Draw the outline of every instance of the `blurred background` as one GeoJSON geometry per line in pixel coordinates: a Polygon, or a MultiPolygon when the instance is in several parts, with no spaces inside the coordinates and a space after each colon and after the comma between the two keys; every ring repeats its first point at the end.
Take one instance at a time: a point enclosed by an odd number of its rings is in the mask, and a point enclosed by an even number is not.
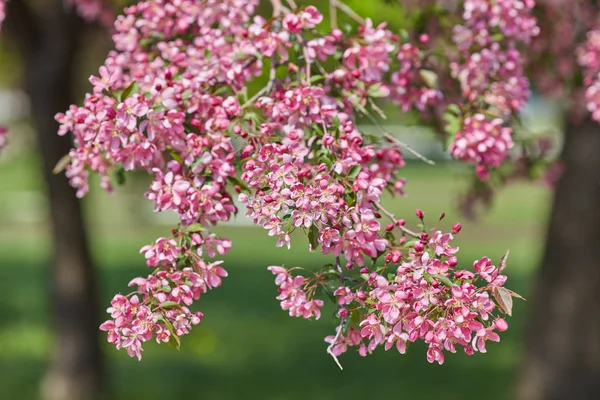
{"type": "MultiPolygon", "coordinates": [[[[7,40],[0,40],[0,124],[10,127],[9,144],[0,158],[0,308],[0,397],[8,399],[87,398],[67,395],[52,395],[48,385],[69,386],[68,379],[98,388],[110,399],[196,398],[201,399],[323,399],[379,397],[466,399],[511,399],[526,351],[525,333],[531,302],[516,301],[508,329],[500,343],[488,345],[488,353],[469,357],[462,354],[448,355],[443,367],[426,362],[424,346],[412,345],[407,355],[380,351],[362,360],[353,350],[340,358],[345,370],[340,371],[327,353],[323,338],[334,331],[332,320],[333,307],[327,307],[320,321],[293,319],[280,309],[272,274],[265,269],[270,265],[302,266],[315,269],[324,264],[321,256],[308,253],[306,240],[300,236],[293,240],[291,250],[279,249],[263,229],[252,227],[242,214],[214,231],[233,240],[234,246],[224,261],[229,274],[222,287],[204,296],[199,304],[206,318],[182,342],[182,351],[148,342],[142,363],[106,344],[104,334],[96,336],[96,328],[108,315],[103,313],[114,293],[124,292],[130,279],[145,272],[145,262],[138,249],[167,233],[175,220],[170,214],[155,214],[143,195],[151,179],[143,175],[128,176],[127,183],[110,196],[92,179],[90,194],[82,202],[81,213],[62,176],[54,177],[49,171],[69,148],[69,142],[58,138],[52,116],[80,99],[87,89],[86,78],[96,71],[110,46],[108,35],[99,26],[86,26],[62,6],[42,7],[45,27],[56,35],[32,37],[45,43],[40,47],[59,51],[36,51],[22,37],[31,27],[22,23],[32,17],[15,5],[34,3],[10,0],[7,13],[17,16],[18,22],[7,22],[7,40]],[[77,327],[77,319],[91,319],[93,329],[77,327]],[[82,368],[98,378],[78,376],[82,368]],[[57,64],[65,71],[53,74],[51,66],[57,64]],[[98,337],[99,350],[84,350],[94,346],[98,337]]],[[[385,128],[438,163],[434,168],[410,158],[405,169],[407,198],[385,199],[389,210],[415,224],[414,210],[421,207],[430,223],[445,211],[444,229],[461,220],[464,228],[457,238],[464,263],[486,255],[496,261],[510,248],[507,286],[530,300],[541,263],[552,202],[552,189],[540,184],[516,182],[499,191],[488,210],[482,210],[477,221],[466,221],[458,214],[459,199],[472,184],[472,170],[449,160],[428,131],[412,127],[399,115],[389,113],[391,122],[385,128]]],[[[533,129],[548,130],[561,139],[563,120],[557,108],[536,96],[523,115],[524,123],[533,129]]],[[[375,1],[348,1],[360,14],[401,27],[401,15],[392,13],[393,5],[375,1]]],[[[364,131],[375,129],[365,124],[364,131]]]]}

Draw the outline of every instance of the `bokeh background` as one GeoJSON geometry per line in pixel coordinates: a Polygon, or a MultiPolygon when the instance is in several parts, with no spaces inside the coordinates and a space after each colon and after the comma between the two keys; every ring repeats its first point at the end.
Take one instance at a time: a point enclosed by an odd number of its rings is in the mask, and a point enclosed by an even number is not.
{"type": "MultiPolygon", "coordinates": [[[[423,346],[412,344],[407,356],[381,350],[363,360],[353,350],[340,358],[345,370],[340,371],[327,353],[323,338],[333,332],[332,307],[327,306],[320,321],[293,319],[279,308],[272,274],[265,269],[270,265],[301,266],[318,269],[324,258],[308,252],[306,239],[296,236],[291,249],[278,249],[264,230],[251,226],[241,213],[233,222],[216,228],[215,233],[231,238],[235,246],[224,259],[229,275],[222,287],[203,296],[199,306],[205,317],[189,336],[183,337],[181,351],[151,343],[146,344],[142,363],[103,343],[110,399],[134,399],[197,398],[208,399],[349,399],[398,397],[424,399],[509,399],[523,351],[523,334],[528,303],[517,300],[509,328],[500,343],[488,345],[488,353],[469,357],[462,354],[448,355],[443,366],[428,364],[423,346]]],[[[52,322],[49,262],[52,244],[42,164],[30,121],[30,109],[27,97],[19,88],[23,78],[17,50],[0,40],[0,122],[10,126],[10,145],[0,157],[0,374],[0,397],[8,399],[37,399],[40,392],[39,385],[53,355],[56,329],[52,322]]],[[[498,193],[489,210],[482,210],[477,221],[465,221],[458,213],[457,201],[471,184],[472,174],[467,167],[449,161],[427,131],[413,129],[397,112],[388,111],[391,123],[385,128],[438,162],[435,168],[410,159],[405,169],[407,197],[384,200],[394,214],[415,223],[414,209],[422,208],[430,224],[444,211],[447,218],[439,225],[447,229],[460,219],[464,227],[458,238],[462,263],[469,263],[485,255],[497,261],[509,248],[508,287],[529,298],[535,272],[539,264],[550,208],[551,190],[543,185],[515,182],[498,193]]],[[[84,218],[97,271],[101,309],[105,309],[114,293],[127,291],[127,281],[147,271],[139,248],[168,233],[174,220],[170,215],[157,215],[142,195],[151,178],[135,174],[113,196],[103,192],[93,180],[91,193],[83,200],[84,218]]],[[[88,33],[89,44],[78,59],[79,94],[86,90],[85,80],[100,62],[110,45],[100,28],[88,33]]],[[[392,26],[401,26],[403,22],[395,7],[378,1],[347,1],[360,13],[377,21],[388,20],[392,26]]],[[[523,116],[526,124],[535,129],[556,129],[560,124],[548,103],[536,98],[523,116]]]]}

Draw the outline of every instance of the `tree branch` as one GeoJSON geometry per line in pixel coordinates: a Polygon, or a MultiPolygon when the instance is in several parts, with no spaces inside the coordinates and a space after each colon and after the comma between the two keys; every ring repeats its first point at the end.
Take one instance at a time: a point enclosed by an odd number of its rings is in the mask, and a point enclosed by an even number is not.
{"type": "Polygon", "coordinates": [[[9,0],[5,6],[6,17],[3,26],[3,30],[8,39],[14,43],[17,49],[25,58],[29,58],[33,56],[39,47],[42,37],[41,24],[41,20],[24,0],[9,0]]]}
{"type": "Polygon", "coordinates": [[[399,226],[396,224],[398,220],[395,217],[392,213],[387,210],[379,203],[377,203],[373,202],[372,204],[380,211],[385,215],[392,220],[395,225],[399,227],[402,232],[408,235],[416,238],[420,238],[420,234],[408,229],[403,226],[399,226]]]}

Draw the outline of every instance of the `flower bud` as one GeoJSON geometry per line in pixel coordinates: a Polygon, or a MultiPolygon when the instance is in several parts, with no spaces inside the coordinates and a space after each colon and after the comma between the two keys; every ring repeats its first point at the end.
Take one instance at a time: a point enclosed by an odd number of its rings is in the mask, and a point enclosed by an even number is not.
{"type": "Polygon", "coordinates": [[[404,226],[406,223],[407,222],[403,219],[401,219],[397,221],[396,224],[399,227],[404,226]]]}
{"type": "Polygon", "coordinates": [[[427,240],[429,235],[425,232],[422,232],[420,235],[420,237],[422,241],[426,241],[427,240]]]}
{"type": "Polygon", "coordinates": [[[423,219],[424,215],[423,211],[419,209],[416,210],[416,215],[419,219],[423,219]]]}
{"type": "Polygon", "coordinates": [[[460,223],[457,223],[453,225],[452,229],[452,233],[455,234],[459,233],[460,232],[462,227],[460,223]]]}
{"type": "Polygon", "coordinates": [[[366,294],[362,291],[357,291],[356,293],[356,297],[360,300],[365,300],[366,298],[366,294]]]}
{"type": "Polygon", "coordinates": [[[343,318],[345,318],[349,314],[347,309],[346,308],[342,308],[338,310],[338,315],[343,318]]]}
{"type": "Polygon", "coordinates": [[[499,331],[505,331],[508,329],[508,325],[506,321],[504,319],[500,318],[499,318],[495,320],[493,324],[495,328],[499,331]]]}
{"type": "Polygon", "coordinates": [[[445,218],[445,214],[446,213],[442,212],[439,217],[439,219],[440,221],[444,219],[445,218]]]}
{"type": "Polygon", "coordinates": [[[415,251],[420,253],[421,252],[424,250],[425,246],[422,241],[419,241],[415,243],[414,246],[415,251]]]}
{"type": "Polygon", "coordinates": [[[387,253],[384,258],[386,263],[388,263],[392,262],[393,255],[391,253],[387,253]]]}
{"type": "Polygon", "coordinates": [[[457,257],[453,256],[452,256],[448,258],[448,263],[450,267],[454,267],[458,264],[458,260],[457,257]]]}
{"type": "Polygon", "coordinates": [[[359,272],[361,273],[359,274],[368,274],[369,272],[368,268],[366,267],[362,267],[364,268],[361,268],[359,272]]]}
{"type": "Polygon", "coordinates": [[[348,270],[351,270],[353,268],[353,264],[351,263],[347,263],[345,267],[347,271],[348,270]]]}
{"type": "Polygon", "coordinates": [[[392,223],[388,224],[386,227],[386,231],[390,232],[391,231],[394,229],[394,224],[392,223]]]}

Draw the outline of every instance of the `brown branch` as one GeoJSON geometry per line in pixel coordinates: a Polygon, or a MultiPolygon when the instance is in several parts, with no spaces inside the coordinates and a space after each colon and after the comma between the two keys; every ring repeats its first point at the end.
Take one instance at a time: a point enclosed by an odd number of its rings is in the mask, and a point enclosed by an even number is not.
{"type": "MultiPolygon", "coordinates": [[[[381,212],[393,221],[396,226],[397,220],[394,215],[387,210],[379,203],[373,202],[373,205],[381,212]]],[[[417,233],[403,226],[398,226],[401,231],[410,236],[412,236],[416,238],[420,238],[420,234],[417,233]]]]}
{"type": "Polygon", "coordinates": [[[363,18],[353,10],[347,5],[337,0],[330,0],[331,4],[351,18],[356,22],[361,25],[365,25],[366,21],[364,18],[363,18]]]}
{"type": "Polygon", "coordinates": [[[17,49],[24,58],[31,58],[36,52],[40,45],[42,36],[41,27],[41,22],[39,18],[31,8],[28,3],[23,0],[11,0],[6,3],[5,8],[6,17],[3,26],[3,33],[15,44],[17,49]]]}
{"type": "Polygon", "coordinates": [[[276,18],[280,17],[282,9],[282,5],[281,0],[271,0],[271,2],[273,9],[273,17],[276,18]]]}
{"type": "Polygon", "coordinates": [[[337,8],[335,4],[335,0],[330,0],[329,3],[330,18],[331,30],[336,29],[338,28],[337,19],[337,8]]]}

